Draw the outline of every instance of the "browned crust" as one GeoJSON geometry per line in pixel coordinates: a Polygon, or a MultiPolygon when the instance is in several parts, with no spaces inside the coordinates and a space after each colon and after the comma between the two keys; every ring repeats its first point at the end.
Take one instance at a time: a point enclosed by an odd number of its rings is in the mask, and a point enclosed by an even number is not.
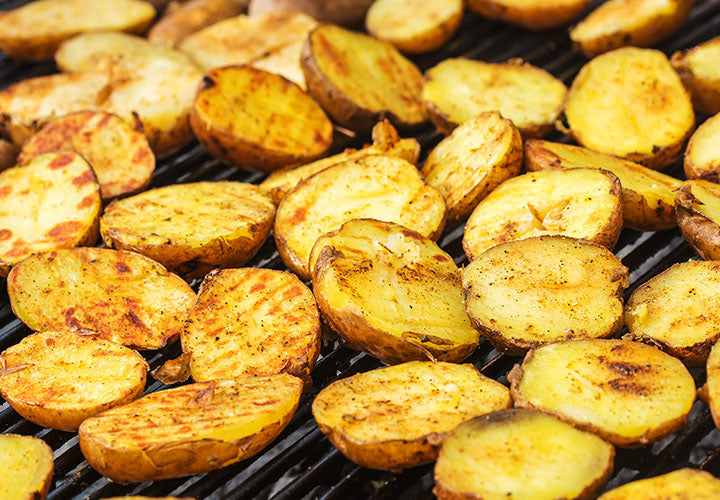
{"type": "Polygon", "coordinates": [[[19,149],[11,142],[4,139],[0,139],[0,171],[10,168],[16,165],[19,149]]]}
{"type": "Polygon", "coordinates": [[[696,76],[693,72],[686,58],[687,54],[693,49],[686,51],[678,51],[673,54],[670,61],[676,71],[679,75],[685,87],[690,95],[694,107],[704,113],[711,115],[720,112],[720,80],[707,79],[696,76]]]}
{"type": "Polygon", "coordinates": [[[685,239],[697,252],[704,260],[720,260],[720,226],[715,222],[700,213],[693,207],[693,203],[697,200],[691,192],[691,185],[687,184],[679,189],[676,196],[675,205],[676,218],[678,226],[685,239]]]}
{"type": "Polygon", "coordinates": [[[537,2],[531,6],[515,7],[508,6],[506,2],[499,2],[492,0],[468,0],[468,7],[486,18],[507,22],[532,30],[543,30],[568,24],[583,13],[591,2],[587,0],[579,1],[572,5],[561,7],[546,5],[542,2],[537,2]]]}
{"type": "MultiPolygon", "coordinates": [[[[690,154],[694,147],[694,143],[696,139],[696,135],[694,132],[687,145],[684,156],[683,166],[687,179],[701,179],[716,183],[720,183],[720,161],[714,162],[709,168],[706,166],[696,165],[691,161],[690,154]]],[[[718,98],[720,101],[720,80],[718,83],[718,98]]],[[[701,126],[698,130],[699,130],[703,127],[701,126]]],[[[720,107],[720,102],[718,106],[720,107]]]]}
{"type": "MultiPolygon", "coordinates": [[[[637,335],[630,332],[627,336],[629,340],[639,341],[657,348],[673,356],[682,360],[687,366],[694,367],[699,367],[704,366],[709,356],[711,349],[720,337],[720,333],[716,334],[704,341],[687,346],[672,346],[662,341],[647,335],[637,335]]],[[[628,301],[628,308],[630,305],[630,301],[628,301]]]]}

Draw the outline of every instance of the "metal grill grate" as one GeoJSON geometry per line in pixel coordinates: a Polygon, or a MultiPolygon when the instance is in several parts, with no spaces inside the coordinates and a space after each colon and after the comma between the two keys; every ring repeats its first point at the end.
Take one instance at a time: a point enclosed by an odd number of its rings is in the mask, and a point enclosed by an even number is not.
{"type": "MultiPolygon", "coordinates": [[[[83,459],[76,434],[42,428],[23,419],[5,402],[0,403],[0,432],[33,435],[43,439],[54,449],[55,471],[49,499],[96,498],[127,494],[188,496],[198,498],[270,498],[275,499],[322,498],[326,500],[342,498],[403,499],[432,498],[432,464],[397,473],[370,470],[355,465],[343,457],[318,430],[310,412],[311,402],[317,392],[334,380],[381,366],[378,361],[366,355],[346,349],[337,341],[324,346],[313,375],[314,388],[302,397],[297,413],[283,434],[259,455],[221,470],[187,478],[122,486],[112,483],[93,470],[83,459]]],[[[586,60],[572,51],[565,29],[536,33],[488,21],[468,12],[455,38],[439,51],[413,59],[423,70],[450,56],[496,61],[517,57],[544,68],[568,84],[586,60]]],[[[720,475],[720,432],[715,428],[708,409],[699,401],[692,412],[689,427],[647,448],[635,450],[618,450],[614,475],[608,486],[613,487],[633,479],[649,477],[685,466],[698,467],[720,475]]],[[[638,285],[675,263],[694,257],[694,253],[676,229],[650,234],[624,230],[615,250],[630,270],[631,286],[626,296],[638,285]]],[[[264,176],[226,166],[209,155],[194,141],[171,157],[158,162],[152,187],[203,180],[232,180],[258,183],[264,176]]],[[[659,47],[667,53],[692,46],[720,34],[720,2],[716,0],[699,1],[682,31],[659,47]]],[[[501,355],[483,340],[470,361],[486,375],[507,384],[506,375],[517,359],[501,355]]],[[[30,331],[11,313],[4,280],[0,285],[0,351],[18,342],[30,331]]],[[[10,60],[0,55],[0,88],[19,80],[56,71],[52,62],[29,64],[10,60]]],[[[462,227],[447,229],[439,243],[461,266],[467,262],[461,249],[462,227]]],[[[284,268],[271,238],[250,264],[257,267],[284,268]]],[[[424,155],[442,138],[432,127],[427,126],[416,134],[424,155]]],[[[171,347],[145,355],[152,369],[180,353],[177,343],[171,347]]],[[[698,386],[704,383],[704,369],[692,370],[698,386]]],[[[11,0],[2,4],[1,9],[12,8],[28,0],[11,0]]],[[[161,383],[150,380],[145,393],[162,389],[161,383]]],[[[668,168],[670,174],[683,177],[680,164],[668,168]]],[[[369,138],[360,138],[339,146],[359,146],[369,138]]],[[[564,140],[559,134],[550,140],[564,140]]]]}

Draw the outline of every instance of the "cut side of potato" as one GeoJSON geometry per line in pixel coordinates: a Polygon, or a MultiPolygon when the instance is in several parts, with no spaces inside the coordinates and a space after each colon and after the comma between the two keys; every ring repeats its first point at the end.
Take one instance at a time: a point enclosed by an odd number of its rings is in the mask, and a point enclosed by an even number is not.
{"type": "Polygon", "coordinates": [[[85,419],[111,408],[130,402],[141,395],[145,387],[147,365],[143,357],[133,350],[100,338],[93,332],[82,330],[60,332],[47,331],[26,336],[20,343],[4,351],[0,356],[4,372],[0,376],[0,394],[23,417],[39,425],[66,431],[76,430],[85,419]]]}
{"type": "Polygon", "coordinates": [[[476,348],[479,338],[463,309],[463,292],[460,273],[452,259],[431,240],[397,224],[364,219],[346,222],[339,230],[317,239],[310,260],[310,266],[313,270],[313,290],[323,317],[350,346],[367,352],[388,364],[425,359],[460,362],[469,356],[476,348]]]}
{"type": "Polygon", "coordinates": [[[279,253],[289,269],[306,279],[311,277],[308,261],[313,246],[319,237],[338,228],[347,221],[359,218],[373,218],[399,224],[432,239],[437,239],[442,232],[445,222],[445,202],[438,191],[424,183],[420,174],[413,165],[401,159],[387,156],[369,156],[342,163],[324,170],[303,181],[285,197],[278,207],[274,227],[274,237],[279,253]]]}
{"type": "Polygon", "coordinates": [[[676,213],[677,223],[684,237],[704,260],[720,260],[720,185],[704,180],[692,180],[685,182],[677,192],[676,199],[676,213]]]}
{"type": "Polygon", "coordinates": [[[720,112],[720,68],[717,63],[720,53],[720,36],[689,50],[685,52],[680,51],[673,54],[671,61],[674,67],[679,74],[685,86],[690,93],[694,107],[707,114],[715,114],[720,112]]]}
{"type": "Polygon", "coordinates": [[[186,37],[206,27],[226,19],[242,14],[245,2],[238,0],[190,0],[182,4],[177,4],[176,8],[166,10],[162,17],[153,26],[148,33],[147,37],[150,42],[173,47],[186,37]]]}
{"type": "Polygon", "coordinates": [[[623,223],[625,227],[640,231],[656,231],[670,228],[676,225],[674,209],[675,191],[683,184],[680,180],[632,162],[577,146],[538,140],[525,141],[525,166],[528,171],[535,171],[552,169],[596,168],[608,171],[616,175],[620,181],[622,189],[623,211],[623,223]]]}
{"type": "Polygon", "coordinates": [[[439,447],[449,432],[463,422],[477,416],[511,407],[512,403],[508,388],[484,376],[470,364],[461,365],[442,362],[415,361],[359,374],[334,382],[320,392],[313,402],[312,411],[320,429],[345,456],[364,467],[397,470],[429,463],[436,459],[439,447]]]}
{"type": "Polygon", "coordinates": [[[703,386],[705,398],[710,409],[716,427],[720,428],[720,342],[717,342],[712,348],[706,364],[707,374],[707,381],[704,387],[703,386]]]}
{"type": "Polygon", "coordinates": [[[513,409],[501,411],[478,417],[459,425],[449,436],[441,449],[434,471],[436,485],[433,491],[439,500],[462,499],[505,500],[588,500],[596,496],[613,472],[614,448],[595,435],[580,430],[551,416],[534,411],[513,409]]]}
{"type": "Polygon", "coordinates": [[[469,8],[490,19],[502,21],[521,26],[530,29],[541,30],[566,25],[583,13],[591,2],[591,0],[553,0],[540,2],[524,0],[468,0],[469,8]]]}
{"type": "Polygon", "coordinates": [[[613,174],[595,169],[570,169],[532,172],[507,180],[480,202],[467,221],[463,241],[463,247],[469,259],[473,260],[486,250],[500,243],[537,236],[552,235],[562,235],[590,241],[612,249],[622,228],[622,203],[620,182],[613,174]]]}
{"type": "Polygon", "coordinates": [[[324,0],[250,0],[248,8],[249,15],[256,16],[271,12],[302,12],[321,22],[325,22],[353,27],[361,23],[365,17],[366,12],[374,0],[334,0],[330,1],[324,0]]]}
{"type": "Polygon", "coordinates": [[[44,500],[48,494],[54,469],[53,450],[42,440],[34,437],[11,434],[0,434],[0,497],[6,500],[44,500]]]}
{"type": "Polygon", "coordinates": [[[694,128],[694,114],[688,93],[665,55],[661,51],[628,47],[612,51],[597,57],[585,64],[573,82],[565,106],[565,112],[571,135],[582,145],[590,149],[620,157],[642,164],[650,168],[659,169],[674,161],[681,153],[684,145],[694,128]]]}
{"type": "Polygon", "coordinates": [[[510,120],[505,119],[497,112],[484,112],[460,125],[431,151],[422,168],[422,174],[429,185],[439,190],[446,200],[448,223],[455,224],[468,216],[482,199],[508,178],[516,176],[522,168],[522,141],[520,133],[510,120]]]}
{"type": "Polygon", "coordinates": [[[309,92],[335,121],[346,128],[360,132],[368,132],[379,119],[386,117],[397,127],[415,127],[426,121],[422,103],[422,75],[415,65],[400,54],[392,44],[382,41],[332,25],[320,25],[309,34],[302,51],[301,64],[309,92]]]}
{"type": "Polygon", "coordinates": [[[165,479],[202,473],[227,466],[256,454],[277,437],[289,422],[296,410],[303,387],[302,380],[285,373],[266,377],[254,377],[232,380],[221,380],[192,384],[153,393],[129,404],[112,409],[84,421],[79,430],[79,440],[82,453],[93,468],[116,482],[136,482],[165,479]]]}
{"type": "Polygon", "coordinates": [[[98,223],[101,207],[100,190],[91,166],[79,155],[73,152],[65,151],[54,153],[49,153],[37,156],[26,165],[8,169],[0,172],[0,272],[0,276],[6,277],[11,267],[32,254],[56,249],[95,244],[98,234],[98,223]]]}
{"type": "Polygon", "coordinates": [[[182,324],[195,300],[195,293],[181,278],[168,272],[163,266],[142,255],[132,252],[95,248],[74,248],[32,255],[13,268],[8,278],[8,293],[13,313],[34,331],[62,330],[72,327],[98,332],[101,338],[120,344],[140,349],[159,349],[179,336],[182,324]]]}
{"type": "Polygon", "coordinates": [[[688,179],[704,179],[716,183],[720,182],[720,114],[710,118],[699,127],[692,136],[685,151],[684,164],[684,170],[688,179]]]}
{"type": "Polygon", "coordinates": [[[695,469],[685,468],[662,475],[647,479],[632,482],[611,490],[600,496],[598,500],[634,500],[640,498],[644,500],[684,500],[688,499],[699,500],[713,500],[720,497],[720,481],[710,473],[695,469]]]}
{"type": "Polygon", "coordinates": [[[135,193],[143,190],[149,185],[155,166],[155,158],[143,133],[134,129],[116,115],[90,111],[81,111],[54,120],[43,127],[41,131],[24,143],[18,159],[19,164],[26,164],[33,158],[40,154],[71,149],[81,155],[91,166],[97,177],[103,199],[106,200],[135,193]]]}
{"type": "Polygon", "coordinates": [[[190,371],[194,380],[199,381],[288,373],[307,381],[320,351],[320,317],[312,292],[293,274],[282,271],[252,268],[222,270],[211,272],[202,283],[196,304],[190,312],[181,337],[184,352],[191,353],[190,371]]]}
{"type": "Polygon", "coordinates": [[[323,155],[331,145],[333,138],[333,125],[317,103],[299,87],[281,76],[248,66],[232,66],[211,70],[204,78],[204,82],[196,97],[190,120],[192,128],[197,138],[211,154],[224,161],[239,167],[246,166],[268,172],[283,166],[306,163],[323,155]]]}
{"type": "Polygon", "coordinates": [[[562,236],[542,236],[503,243],[482,253],[463,271],[466,311],[476,327],[500,351],[516,355],[549,342],[579,338],[598,338],[611,337],[623,327],[623,291],[629,285],[628,270],[607,248],[595,244],[562,236]]]}
{"type": "Polygon", "coordinates": [[[638,342],[610,339],[573,340],[549,344],[530,351],[521,365],[515,366],[508,377],[516,407],[537,409],[552,414],[581,428],[595,433],[619,447],[637,447],[649,444],[684,426],[695,399],[696,393],[694,380],[681,361],[653,347],[638,342]]]}
{"type": "Polygon", "coordinates": [[[563,83],[544,70],[515,59],[502,63],[489,63],[460,58],[445,60],[427,71],[422,96],[428,115],[440,132],[448,134],[458,125],[483,112],[498,111],[503,117],[512,121],[524,137],[541,137],[552,131],[554,124],[561,112],[567,89],[563,83]]]}

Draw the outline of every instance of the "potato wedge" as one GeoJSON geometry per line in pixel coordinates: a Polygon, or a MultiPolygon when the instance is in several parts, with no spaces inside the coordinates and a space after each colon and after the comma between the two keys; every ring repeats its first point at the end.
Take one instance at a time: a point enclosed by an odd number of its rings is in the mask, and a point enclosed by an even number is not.
{"type": "Polygon", "coordinates": [[[6,500],[44,500],[48,494],[54,469],[53,454],[52,449],[42,440],[34,437],[11,434],[0,434],[0,497],[6,500]]]}
{"type": "Polygon", "coordinates": [[[401,55],[393,45],[362,34],[349,31],[334,25],[321,25],[313,30],[306,39],[301,56],[301,65],[305,78],[308,91],[338,124],[361,133],[369,131],[379,119],[386,117],[397,127],[414,127],[424,123],[426,119],[422,104],[422,75],[413,63],[401,55]]]}
{"type": "Polygon", "coordinates": [[[600,491],[613,472],[614,448],[598,437],[580,430],[551,416],[534,411],[513,409],[501,411],[478,417],[459,425],[449,436],[440,451],[434,474],[436,485],[433,491],[439,500],[453,499],[518,500],[592,499],[600,491]]]}
{"type": "Polygon", "coordinates": [[[137,482],[164,479],[202,473],[226,466],[254,455],[275,439],[289,422],[297,407],[303,385],[300,379],[286,374],[230,380],[220,380],[187,385],[150,394],[132,403],[112,409],[84,421],[79,430],[80,447],[87,461],[99,472],[117,482],[137,482]]]}
{"type": "Polygon", "coordinates": [[[305,163],[321,156],[329,149],[333,139],[333,125],[319,105],[299,87],[282,76],[247,66],[232,66],[211,70],[204,78],[204,82],[196,97],[190,118],[192,128],[197,138],[212,155],[223,161],[239,167],[245,166],[268,172],[280,167],[305,163]]]}
{"type": "Polygon", "coordinates": [[[463,294],[460,272],[453,260],[431,240],[400,225],[374,220],[363,219],[346,222],[341,228],[318,239],[310,258],[310,266],[313,271],[313,291],[324,318],[330,325],[352,348],[365,351],[387,364],[426,359],[459,362],[468,357],[476,348],[479,338],[463,309],[463,294]]]}
{"type": "Polygon", "coordinates": [[[149,2],[138,0],[104,0],[97,2],[87,2],[87,0],[38,0],[0,15],[0,49],[11,57],[26,60],[39,60],[52,57],[62,41],[80,33],[89,31],[108,30],[124,31],[141,34],[147,29],[155,16],[155,10],[149,2]]]}
{"type": "Polygon", "coordinates": [[[508,389],[499,383],[484,376],[470,364],[461,365],[443,362],[414,361],[359,374],[334,382],[320,392],[313,402],[312,411],[320,429],[347,458],[365,467],[377,469],[405,469],[434,461],[443,440],[458,424],[477,416],[511,407],[512,403],[508,389]]]}
{"type": "Polygon", "coordinates": [[[695,385],[694,380],[681,361],[653,347],[637,342],[612,339],[594,339],[590,340],[573,340],[549,344],[529,351],[521,365],[516,365],[508,376],[516,407],[538,409],[568,421],[578,427],[596,433],[616,446],[630,448],[643,446],[658,440],[683,426],[695,400],[695,385]]]}
{"type": "Polygon", "coordinates": [[[278,207],[274,227],[274,237],[279,253],[288,268],[306,279],[310,279],[311,273],[308,262],[313,245],[320,236],[336,229],[349,220],[359,218],[375,218],[400,224],[431,239],[437,239],[442,232],[445,222],[445,202],[438,191],[424,183],[417,169],[411,164],[399,158],[383,156],[368,156],[344,162],[320,172],[302,182],[285,197],[278,207]]]}
{"type": "Polygon", "coordinates": [[[601,5],[583,20],[570,30],[570,37],[576,46],[589,57],[626,46],[650,47],[677,31],[687,19],[695,0],[609,0],[601,5]]]}
{"type": "Polygon", "coordinates": [[[715,423],[716,427],[720,428],[720,342],[717,342],[712,348],[706,364],[707,374],[707,379],[706,384],[703,388],[705,393],[705,399],[711,411],[712,416],[715,423]]]}
{"type": "Polygon", "coordinates": [[[468,0],[468,7],[486,18],[502,21],[521,26],[529,29],[542,30],[566,25],[579,16],[586,10],[592,0],[554,0],[538,2],[523,0],[468,0]]]}
{"type": "Polygon", "coordinates": [[[499,351],[520,356],[529,349],[551,342],[576,338],[603,338],[615,335],[623,327],[623,291],[629,284],[628,269],[605,247],[563,236],[543,236],[507,242],[496,246],[479,255],[463,272],[463,285],[465,289],[465,309],[475,326],[499,351]]]}
{"type": "Polygon", "coordinates": [[[480,202],[467,221],[463,241],[463,247],[469,259],[473,260],[486,250],[496,245],[509,241],[544,235],[562,235],[587,240],[612,249],[622,228],[622,203],[620,182],[613,174],[595,169],[570,169],[532,172],[507,180],[480,202]]]}
{"type": "Polygon", "coordinates": [[[0,395],[21,415],[28,420],[42,426],[68,431],[77,430],[82,421],[103,411],[132,401],[140,396],[145,388],[147,365],[143,357],[133,350],[100,338],[93,332],[82,330],[65,331],[46,331],[27,336],[19,343],[2,352],[0,356],[4,371],[0,377],[0,395]]]}
{"type": "Polygon", "coordinates": [[[427,71],[422,96],[428,116],[442,133],[449,134],[456,126],[485,111],[498,111],[505,118],[511,120],[525,138],[541,137],[552,131],[555,122],[562,110],[567,89],[563,83],[544,70],[515,59],[502,63],[488,63],[461,58],[445,60],[427,71]]]}
{"type": "Polygon", "coordinates": [[[646,500],[683,500],[687,499],[700,500],[712,500],[720,497],[720,481],[708,472],[689,468],[685,468],[651,478],[634,481],[611,490],[600,496],[597,500],[631,500],[639,498],[646,500]]]}
{"type": "Polygon", "coordinates": [[[288,373],[309,382],[310,375],[320,350],[320,317],[312,292],[294,275],[288,272],[266,269],[245,268],[214,271],[207,275],[201,286],[196,304],[190,312],[181,336],[183,351],[191,354],[190,370],[194,381],[200,381],[288,373]]]}
{"type": "Polygon", "coordinates": [[[0,276],[6,277],[12,266],[34,253],[63,248],[95,244],[98,236],[98,223],[101,207],[100,190],[91,167],[76,153],[64,151],[39,155],[26,165],[4,170],[0,175],[0,276]]]}
{"type": "Polygon", "coordinates": [[[688,179],[704,179],[716,183],[720,183],[720,113],[705,121],[692,135],[685,152],[684,161],[684,170],[688,179]]]}
{"type": "Polygon", "coordinates": [[[53,120],[43,127],[41,131],[24,143],[18,159],[19,164],[25,164],[39,154],[65,150],[75,151],[88,161],[96,175],[100,187],[102,198],[106,200],[131,194],[144,190],[150,183],[155,167],[155,158],[143,133],[130,127],[127,123],[115,115],[90,111],[81,111],[53,120]]]}
{"type": "Polygon", "coordinates": [[[271,12],[302,12],[318,20],[318,21],[353,27],[361,23],[365,17],[366,12],[374,0],[334,0],[330,1],[324,0],[250,0],[248,10],[251,17],[271,12]]]}
{"type": "Polygon", "coordinates": [[[692,180],[685,182],[677,192],[676,199],[676,215],[678,226],[686,240],[698,253],[704,260],[720,260],[720,185],[705,180],[692,180]]]}
{"type": "Polygon", "coordinates": [[[685,52],[679,51],[673,54],[671,61],[675,69],[679,74],[683,83],[690,94],[695,108],[707,114],[715,114],[720,112],[720,71],[716,62],[720,56],[720,37],[716,37],[704,43],[685,52]]]}
{"type": "Polygon", "coordinates": [[[505,119],[496,111],[482,113],[468,120],[458,127],[432,150],[423,165],[422,172],[426,182],[440,191],[447,203],[447,218],[449,224],[455,224],[466,218],[474,209],[480,201],[504,181],[519,174],[522,167],[522,139],[520,133],[510,120],[505,119]]]}
{"type": "Polygon", "coordinates": [[[272,227],[275,208],[270,199],[254,185],[236,182],[201,182],[166,186],[110,203],[100,221],[100,229],[102,237],[108,247],[138,252],[155,260],[170,270],[187,278],[201,278],[214,268],[241,266],[253,257],[267,238],[272,227]]]}
{"type": "Polygon", "coordinates": [[[195,300],[195,293],[181,278],[168,272],[163,266],[142,255],[132,252],[95,248],[74,248],[32,255],[13,268],[8,278],[8,293],[13,313],[34,331],[65,329],[72,327],[97,331],[101,338],[139,349],[159,349],[178,337],[184,320],[195,300]]]}
{"type": "Polygon", "coordinates": [[[166,10],[160,20],[154,24],[148,33],[147,38],[151,42],[172,47],[177,46],[182,39],[206,27],[226,19],[240,15],[244,10],[244,2],[239,0],[190,0],[172,9],[166,10]]]}
{"type": "Polygon", "coordinates": [[[525,141],[525,166],[528,171],[535,171],[551,169],[597,168],[611,172],[617,176],[621,183],[623,206],[623,223],[625,227],[640,231],[656,231],[670,228],[676,225],[674,209],[675,190],[683,184],[680,180],[632,162],[577,146],[538,140],[525,141]]]}
{"type": "Polygon", "coordinates": [[[571,135],[584,147],[627,159],[654,169],[660,169],[673,161],[680,155],[685,142],[694,129],[694,114],[689,97],[678,76],[663,53],[655,50],[628,47],[612,51],[597,57],[584,65],[573,82],[565,106],[565,112],[571,135]]]}

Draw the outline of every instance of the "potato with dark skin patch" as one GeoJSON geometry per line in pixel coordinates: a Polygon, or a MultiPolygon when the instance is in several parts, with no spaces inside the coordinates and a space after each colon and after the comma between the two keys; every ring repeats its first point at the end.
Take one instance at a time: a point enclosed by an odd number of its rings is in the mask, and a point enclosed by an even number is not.
{"type": "Polygon", "coordinates": [[[175,4],[175,8],[167,9],[163,15],[153,26],[148,33],[147,38],[151,42],[174,47],[186,37],[206,27],[228,18],[240,15],[244,10],[246,2],[239,0],[190,0],[181,4],[175,4]]]}
{"type": "Polygon", "coordinates": [[[318,20],[318,21],[353,27],[361,23],[365,17],[366,12],[374,0],[254,0],[250,0],[248,11],[251,16],[255,16],[271,12],[302,12],[318,20]]]}
{"type": "Polygon", "coordinates": [[[524,0],[468,0],[468,8],[489,19],[502,21],[521,26],[528,29],[541,30],[566,25],[579,16],[586,10],[592,0],[546,0],[542,1],[524,0]]]}
{"type": "Polygon", "coordinates": [[[53,451],[43,440],[33,437],[14,434],[0,434],[0,497],[4,500],[45,500],[51,485],[54,468],[53,451]]]}
{"type": "Polygon", "coordinates": [[[712,500],[720,498],[720,481],[709,472],[688,468],[685,468],[647,479],[633,481],[611,490],[600,496],[597,500],[633,500],[641,498],[645,500],[712,500]]]}
{"type": "Polygon", "coordinates": [[[678,226],[687,241],[704,260],[720,260],[720,185],[704,180],[691,180],[685,182],[676,195],[676,217],[678,226]]]}
{"type": "Polygon", "coordinates": [[[695,131],[691,137],[685,152],[684,161],[684,170],[688,179],[702,179],[717,183],[720,182],[720,113],[708,119],[695,131]]]}
{"type": "Polygon", "coordinates": [[[9,141],[5,139],[0,139],[0,171],[1,171],[16,165],[17,163],[17,157],[19,152],[19,148],[9,141]]]}
{"type": "Polygon", "coordinates": [[[680,76],[684,85],[690,94],[695,108],[707,114],[715,114],[720,112],[720,72],[717,61],[720,56],[720,36],[708,41],[685,52],[679,51],[673,54],[671,63],[680,76]]]}

